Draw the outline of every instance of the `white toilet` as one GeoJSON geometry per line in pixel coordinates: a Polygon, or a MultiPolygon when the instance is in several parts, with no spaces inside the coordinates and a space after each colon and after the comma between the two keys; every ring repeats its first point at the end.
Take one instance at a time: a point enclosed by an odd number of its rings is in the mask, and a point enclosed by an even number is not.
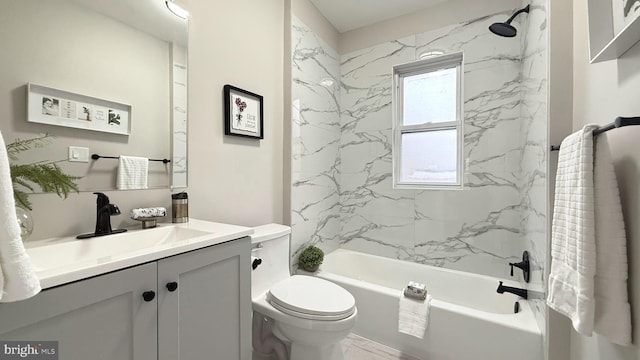
{"type": "Polygon", "coordinates": [[[290,360],[342,360],[342,355],[339,342],[347,336],[355,325],[357,314],[354,297],[345,289],[329,281],[312,276],[296,275],[291,276],[289,268],[290,227],[276,224],[269,224],[254,228],[252,239],[252,298],[254,314],[253,325],[253,336],[254,352],[261,353],[274,351],[278,359],[288,356],[290,360]],[[269,327],[273,332],[274,336],[269,333],[269,327]],[[270,324],[265,327],[265,321],[270,324]]]}

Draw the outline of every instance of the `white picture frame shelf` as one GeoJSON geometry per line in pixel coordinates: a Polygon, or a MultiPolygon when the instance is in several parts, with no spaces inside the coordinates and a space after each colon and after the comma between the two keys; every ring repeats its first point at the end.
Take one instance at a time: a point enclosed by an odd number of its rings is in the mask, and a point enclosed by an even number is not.
{"type": "Polygon", "coordinates": [[[27,86],[27,121],[30,122],[88,130],[124,135],[131,135],[131,105],[124,104],[43,86],[30,83],[27,86]]]}
{"type": "Polygon", "coordinates": [[[624,20],[627,25],[616,33],[614,23],[614,16],[621,17],[624,15],[614,10],[613,1],[636,1],[634,0],[588,0],[589,30],[589,41],[590,63],[596,63],[616,59],[620,57],[640,40],[640,16],[636,13],[634,19],[624,20]]]}

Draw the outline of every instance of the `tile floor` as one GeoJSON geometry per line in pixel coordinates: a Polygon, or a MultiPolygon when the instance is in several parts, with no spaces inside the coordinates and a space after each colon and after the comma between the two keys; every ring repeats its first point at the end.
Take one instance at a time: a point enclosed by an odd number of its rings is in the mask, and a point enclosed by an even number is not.
{"type": "MultiPolygon", "coordinates": [[[[421,360],[421,359],[411,356],[403,354],[399,351],[394,349],[367,339],[353,334],[350,334],[347,338],[342,341],[342,348],[344,356],[344,360],[421,360]]],[[[254,354],[253,360],[272,360],[272,358],[268,358],[260,357],[254,354]]]]}
{"type": "Polygon", "coordinates": [[[421,359],[411,356],[403,354],[397,350],[356,335],[350,334],[347,338],[342,341],[342,346],[345,360],[421,360],[421,359]]]}

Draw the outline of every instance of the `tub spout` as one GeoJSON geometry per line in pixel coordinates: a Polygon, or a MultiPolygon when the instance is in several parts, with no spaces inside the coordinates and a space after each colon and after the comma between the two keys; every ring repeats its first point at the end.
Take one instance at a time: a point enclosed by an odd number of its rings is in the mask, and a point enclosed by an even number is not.
{"type": "Polygon", "coordinates": [[[525,289],[518,288],[506,286],[504,286],[502,281],[500,281],[497,289],[497,293],[503,294],[505,292],[511,293],[526,299],[528,298],[528,291],[525,289]]]}

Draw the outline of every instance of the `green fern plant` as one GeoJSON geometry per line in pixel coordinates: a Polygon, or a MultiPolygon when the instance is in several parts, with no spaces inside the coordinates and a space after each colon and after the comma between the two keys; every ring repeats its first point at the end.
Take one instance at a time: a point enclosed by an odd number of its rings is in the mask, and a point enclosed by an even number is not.
{"type": "Polygon", "coordinates": [[[6,145],[7,154],[12,163],[10,165],[11,179],[13,183],[14,193],[14,197],[16,205],[24,209],[32,210],[31,204],[28,198],[29,193],[23,189],[26,189],[32,193],[34,193],[34,185],[38,185],[43,192],[55,193],[62,198],[66,199],[71,191],[79,192],[78,186],[74,181],[81,178],[65,174],[57,164],[59,161],[42,161],[26,164],[17,164],[13,162],[18,161],[18,154],[33,148],[42,148],[50,144],[52,136],[48,134],[41,134],[33,138],[27,139],[20,139],[16,138],[15,141],[6,145]]]}

